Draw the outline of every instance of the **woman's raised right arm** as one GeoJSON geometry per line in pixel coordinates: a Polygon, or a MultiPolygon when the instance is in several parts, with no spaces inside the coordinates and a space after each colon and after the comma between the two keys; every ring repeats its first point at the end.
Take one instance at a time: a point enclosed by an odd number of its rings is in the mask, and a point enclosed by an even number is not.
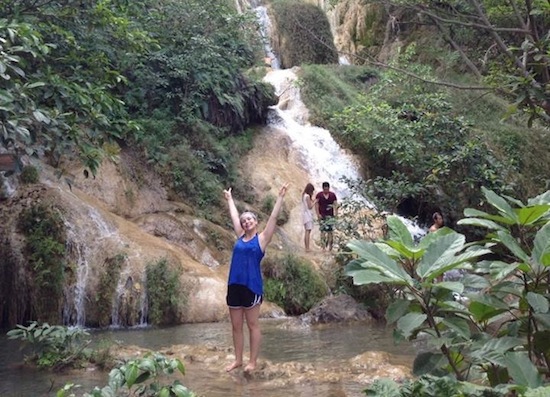
{"type": "Polygon", "coordinates": [[[239,214],[233,199],[231,191],[231,187],[223,191],[226,202],[227,200],[229,210],[233,225],[234,231],[239,238],[244,232],[240,223],[239,214]]]}

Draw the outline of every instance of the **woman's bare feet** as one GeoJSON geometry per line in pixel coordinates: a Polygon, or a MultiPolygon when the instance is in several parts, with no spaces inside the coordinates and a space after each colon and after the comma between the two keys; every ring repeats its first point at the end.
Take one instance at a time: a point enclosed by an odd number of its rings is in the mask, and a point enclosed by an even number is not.
{"type": "Polygon", "coordinates": [[[242,366],[242,363],[236,361],[226,367],[226,372],[230,372],[230,371],[234,370],[234,369],[242,366]]]}
{"type": "Polygon", "coordinates": [[[244,371],[245,372],[250,372],[254,371],[256,367],[256,363],[249,363],[245,366],[244,371]]]}

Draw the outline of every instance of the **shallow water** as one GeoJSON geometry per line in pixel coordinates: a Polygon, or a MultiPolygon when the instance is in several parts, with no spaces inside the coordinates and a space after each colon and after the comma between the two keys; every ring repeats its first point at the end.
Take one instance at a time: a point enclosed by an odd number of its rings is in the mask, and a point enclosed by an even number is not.
{"type": "MultiPolygon", "coordinates": [[[[262,319],[263,340],[261,358],[275,363],[292,362],[311,363],[319,367],[328,366],[338,361],[351,358],[366,351],[383,351],[391,354],[391,364],[410,366],[415,352],[411,344],[394,344],[390,330],[382,326],[360,324],[334,325],[319,327],[287,327],[288,320],[274,320],[262,319]]],[[[220,362],[220,370],[207,372],[186,363],[186,374],[181,382],[202,396],[250,397],[273,397],[291,394],[295,397],[316,396],[320,397],[361,395],[362,385],[337,383],[329,384],[302,383],[294,386],[274,387],[261,381],[247,379],[238,374],[228,374],[222,371],[227,362],[220,362]]],[[[88,392],[95,386],[106,385],[107,374],[95,371],[54,374],[21,368],[22,352],[18,352],[19,342],[7,340],[4,335],[0,340],[0,397],[39,396],[53,396],[67,381],[83,385],[77,395],[88,392]]],[[[175,345],[206,345],[224,347],[232,346],[229,323],[204,323],[200,324],[188,324],[167,328],[147,328],[123,330],[94,331],[91,336],[95,343],[108,343],[114,340],[127,345],[134,345],[153,350],[158,350],[175,345]]]]}

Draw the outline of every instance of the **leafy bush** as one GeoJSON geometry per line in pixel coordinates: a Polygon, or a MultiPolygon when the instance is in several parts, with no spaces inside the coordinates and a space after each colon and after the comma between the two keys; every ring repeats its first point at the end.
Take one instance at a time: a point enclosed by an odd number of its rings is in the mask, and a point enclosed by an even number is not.
{"type": "Polygon", "coordinates": [[[531,199],[525,204],[513,198],[500,196],[488,189],[482,189],[486,202],[498,213],[492,214],[476,209],[465,209],[466,218],[458,224],[488,229],[488,235],[482,240],[467,244],[464,236],[446,227],[425,236],[417,245],[404,224],[395,216],[388,217],[389,235],[387,240],[376,243],[361,241],[350,242],[348,246],[356,256],[346,267],[346,273],[359,285],[384,283],[398,289],[401,295],[387,308],[386,317],[389,324],[395,324],[396,338],[416,339],[421,333],[427,338],[427,350],[420,352],[414,362],[413,371],[415,375],[431,374],[438,375],[450,373],[460,381],[469,379],[484,380],[495,386],[512,387],[521,394],[532,388],[543,387],[542,374],[548,371],[550,321],[549,280],[550,258],[550,191],[531,199]],[[460,270],[454,279],[446,279],[448,272],[460,270]]]}
{"type": "Polygon", "coordinates": [[[148,302],[148,322],[152,324],[162,325],[163,324],[173,324],[179,317],[181,310],[185,304],[187,299],[185,290],[182,286],[179,279],[181,272],[171,267],[167,259],[162,259],[153,264],[149,264],[146,269],[146,275],[147,279],[146,283],[148,302]]]}
{"type": "Polygon", "coordinates": [[[25,250],[28,255],[29,267],[27,271],[32,277],[30,292],[31,309],[30,318],[45,321],[58,322],[60,313],[59,307],[62,296],[62,291],[65,275],[65,227],[59,211],[52,206],[44,203],[38,203],[20,213],[18,226],[26,238],[25,250]]]}
{"type": "Polygon", "coordinates": [[[24,342],[30,346],[32,350],[32,355],[26,358],[41,368],[51,368],[59,370],[67,366],[75,366],[83,360],[87,360],[90,355],[90,349],[85,349],[90,342],[82,340],[89,335],[85,330],[78,328],[70,328],[63,326],[51,326],[46,323],[39,325],[35,320],[27,327],[18,324],[15,329],[8,331],[7,335],[11,339],[18,339],[24,342]]]}
{"type": "Polygon", "coordinates": [[[99,283],[97,288],[95,301],[98,312],[98,322],[100,327],[108,326],[110,323],[112,312],[114,297],[116,290],[118,279],[122,265],[127,256],[122,253],[111,258],[107,258],[104,264],[104,271],[99,278],[99,283]]]}
{"type": "MultiPolygon", "coordinates": [[[[89,393],[84,393],[83,397],[105,397],[137,395],[142,396],[157,397],[193,397],[197,396],[178,380],[174,380],[170,385],[164,385],[161,383],[163,376],[173,376],[178,373],[184,375],[185,369],[182,363],[179,359],[169,359],[162,355],[157,353],[152,353],[140,358],[133,359],[111,370],[109,374],[108,384],[102,388],[96,387],[89,393]]],[[[68,384],[56,393],[56,397],[72,397],[76,396],[70,391],[76,386],[73,384],[68,384]]]]}
{"type": "Polygon", "coordinates": [[[293,255],[289,254],[281,258],[267,258],[263,260],[262,268],[265,279],[264,283],[265,295],[266,300],[272,301],[282,307],[288,315],[299,315],[306,312],[323,298],[327,295],[328,290],[326,284],[320,276],[311,268],[311,264],[293,255]]]}
{"type": "Polygon", "coordinates": [[[20,175],[21,182],[27,184],[37,183],[39,180],[39,173],[38,169],[34,166],[24,166],[20,175]]]}

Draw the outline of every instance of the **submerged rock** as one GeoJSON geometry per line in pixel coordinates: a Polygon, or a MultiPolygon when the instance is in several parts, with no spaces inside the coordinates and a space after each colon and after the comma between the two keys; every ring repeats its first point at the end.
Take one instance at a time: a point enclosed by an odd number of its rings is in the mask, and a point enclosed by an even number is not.
{"type": "Polygon", "coordinates": [[[308,312],[299,317],[299,321],[303,324],[307,325],[333,323],[342,323],[357,321],[372,321],[373,319],[365,307],[358,303],[350,296],[341,294],[327,297],[308,312]]]}

